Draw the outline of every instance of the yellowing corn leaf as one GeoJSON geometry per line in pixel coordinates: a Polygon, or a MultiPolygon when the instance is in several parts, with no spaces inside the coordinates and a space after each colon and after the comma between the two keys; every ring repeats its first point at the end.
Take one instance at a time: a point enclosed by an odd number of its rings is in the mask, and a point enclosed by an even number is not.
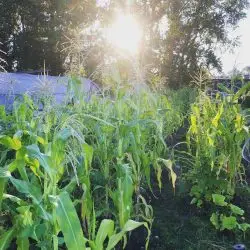
{"type": "Polygon", "coordinates": [[[8,137],[10,136],[1,135],[0,138],[0,144],[4,145],[6,147],[11,149],[18,150],[22,147],[21,141],[18,139],[14,137],[15,138],[8,137]]]}
{"type": "Polygon", "coordinates": [[[224,110],[224,109],[223,105],[221,105],[219,110],[216,115],[213,119],[212,122],[213,126],[217,128],[218,127],[218,123],[222,114],[224,110]]]}
{"type": "Polygon", "coordinates": [[[157,160],[164,163],[162,164],[166,165],[165,166],[170,172],[172,183],[173,188],[175,189],[175,184],[177,179],[177,175],[176,174],[173,170],[172,161],[170,160],[168,160],[160,158],[157,160]]]}

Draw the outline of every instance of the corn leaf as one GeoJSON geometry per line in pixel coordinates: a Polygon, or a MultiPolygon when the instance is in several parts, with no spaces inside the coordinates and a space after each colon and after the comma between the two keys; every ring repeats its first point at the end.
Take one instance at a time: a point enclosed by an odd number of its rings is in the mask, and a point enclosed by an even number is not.
{"type": "Polygon", "coordinates": [[[26,236],[26,238],[18,237],[16,242],[17,246],[17,250],[29,250],[29,240],[26,236]]]}
{"type": "Polygon", "coordinates": [[[96,249],[100,250],[103,249],[103,244],[106,238],[109,237],[109,239],[112,235],[114,231],[114,222],[112,220],[104,219],[101,223],[97,233],[95,241],[95,245],[96,249]]]}
{"type": "Polygon", "coordinates": [[[22,147],[21,141],[20,140],[16,138],[12,138],[8,136],[4,135],[0,135],[0,144],[4,145],[6,147],[11,149],[18,150],[22,147]]]}
{"type": "Polygon", "coordinates": [[[15,228],[13,228],[9,230],[4,233],[0,238],[0,250],[10,249],[9,248],[10,244],[14,237],[15,233],[15,228]]]}
{"type": "Polygon", "coordinates": [[[170,172],[171,179],[172,181],[172,185],[175,190],[175,185],[177,178],[177,176],[173,169],[172,162],[172,161],[160,158],[157,160],[163,162],[163,163],[165,166],[170,172]]]}
{"type": "Polygon", "coordinates": [[[141,226],[145,226],[149,233],[149,229],[148,228],[147,223],[141,222],[137,222],[132,220],[128,220],[124,226],[123,230],[120,232],[116,234],[111,236],[108,243],[107,250],[110,250],[114,248],[123,238],[126,234],[128,232],[132,231],[137,228],[141,226]]]}
{"type": "Polygon", "coordinates": [[[51,158],[48,156],[40,152],[40,150],[38,146],[36,145],[31,145],[26,147],[28,153],[30,157],[38,160],[40,164],[52,179],[53,171],[51,164],[51,158]]]}
{"type": "Polygon", "coordinates": [[[67,192],[62,192],[59,196],[55,197],[51,197],[54,202],[56,206],[56,215],[58,223],[63,234],[66,245],[69,250],[85,250],[86,246],[85,245],[86,241],[83,235],[80,222],[73,204],[67,192]]]}

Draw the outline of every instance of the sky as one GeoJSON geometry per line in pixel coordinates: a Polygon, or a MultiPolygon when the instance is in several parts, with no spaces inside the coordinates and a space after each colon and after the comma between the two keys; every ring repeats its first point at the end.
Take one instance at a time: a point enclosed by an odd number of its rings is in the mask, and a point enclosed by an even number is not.
{"type": "Polygon", "coordinates": [[[234,49],[233,53],[228,52],[222,55],[221,59],[222,59],[224,73],[228,73],[230,71],[235,67],[240,70],[247,66],[250,66],[250,9],[249,9],[247,14],[247,18],[246,18],[239,23],[239,27],[236,31],[235,30],[233,35],[240,36],[240,46],[234,49]]]}

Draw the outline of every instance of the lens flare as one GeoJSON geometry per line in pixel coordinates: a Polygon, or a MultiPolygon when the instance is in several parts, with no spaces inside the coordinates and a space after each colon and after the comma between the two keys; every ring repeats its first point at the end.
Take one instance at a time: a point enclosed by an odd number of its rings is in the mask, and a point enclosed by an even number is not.
{"type": "Polygon", "coordinates": [[[133,54],[135,54],[138,52],[139,46],[142,36],[142,30],[140,26],[136,20],[130,15],[126,15],[120,14],[116,19],[112,25],[108,28],[107,36],[107,40],[113,45],[119,49],[121,49],[129,52],[133,54]]]}

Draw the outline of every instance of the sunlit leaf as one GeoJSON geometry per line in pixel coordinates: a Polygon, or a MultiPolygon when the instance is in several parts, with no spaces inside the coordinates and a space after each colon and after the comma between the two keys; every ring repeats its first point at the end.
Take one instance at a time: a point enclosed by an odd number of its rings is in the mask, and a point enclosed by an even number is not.
{"type": "Polygon", "coordinates": [[[66,245],[69,250],[82,250],[87,249],[85,245],[86,241],[83,235],[80,222],[75,209],[71,200],[67,192],[62,192],[59,196],[53,197],[51,197],[52,200],[56,207],[56,215],[58,223],[63,234],[66,245]]]}
{"type": "Polygon", "coordinates": [[[229,203],[225,202],[225,196],[218,194],[212,194],[212,198],[215,205],[221,206],[225,206],[229,203]]]}
{"type": "Polygon", "coordinates": [[[0,135],[0,144],[4,145],[6,147],[11,149],[18,150],[22,147],[22,144],[20,140],[14,137],[12,138],[8,136],[2,135],[0,135]]]}

